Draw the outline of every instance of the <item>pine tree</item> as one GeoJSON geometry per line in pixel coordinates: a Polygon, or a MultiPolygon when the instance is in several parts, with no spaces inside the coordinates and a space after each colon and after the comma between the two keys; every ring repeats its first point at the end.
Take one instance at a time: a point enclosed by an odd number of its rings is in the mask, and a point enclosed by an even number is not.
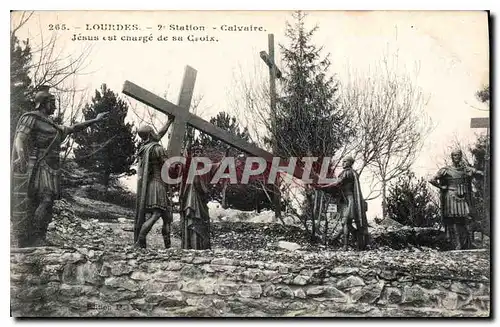
{"type": "Polygon", "coordinates": [[[282,94],[277,103],[276,122],[276,131],[272,134],[277,141],[279,155],[300,157],[310,155],[319,157],[332,156],[346,141],[352,133],[349,128],[348,119],[340,107],[338,99],[338,84],[333,76],[327,77],[330,65],[329,55],[321,56],[322,49],[311,43],[318,26],[308,31],[305,26],[305,14],[298,12],[294,14],[295,22],[293,26],[287,22],[286,35],[291,43],[287,46],[279,45],[282,51],[285,68],[284,72],[285,78],[282,83],[282,94]]]}
{"type": "Polygon", "coordinates": [[[395,182],[389,189],[387,201],[387,213],[388,217],[404,225],[418,227],[431,227],[439,221],[439,207],[435,204],[436,202],[426,180],[422,178],[417,179],[413,173],[407,172],[408,173],[398,178],[395,182]]]}
{"type": "MultiPolygon", "coordinates": [[[[249,140],[249,134],[247,128],[241,128],[235,117],[231,116],[227,113],[222,111],[217,114],[217,116],[210,119],[210,123],[230,133],[240,139],[247,141],[249,140]]],[[[199,140],[201,146],[209,148],[219,151],[224,152],[231,147],[227,145],[227,144],[204,133],[200,133],[199,140]]],[[[238,151],[234,147],[234,151],[238,151]]]]}
{"type": "Polygon", "coordinates": [[[92,99],[90,104],[87,104],[83,110],[83,114],[86,120],[95,118],[99,112],[109,112],[109,116],[106,120],[93,125],[81,132],[75,135],[75,140],[78,145],[74,150],[75,156],[75,161],[81,166],[91,171],[99,173],[102,177],[101,182],[107,188],[109,185],[112,175],[123,174],[130,175],[134,173],[130,166],[134,163],[134,158],[136,147],[135,140],[136,134],[133,130],[133,124],[124,122],[128,111],[128,105],[122,100],[111,90],[107,88],[106,84],[103,84],[100,90],[96,90],[95,96],[92,99]]]}
{"type": "Polygon", "coordinates": [[[32,82],[29,76],[32,56],[30,46],[28,40],[20,42],[18,38],[13,34],[10,41],[11,51],[10,84],[10,92],[11,110],[10,114],[11,120],[11,128],[10,139],[12,144],[15,131],[20,116],[26,112],[34,110],[34,107],[32,102],[33,90],[32,82]]]}
{"type": "MultiPolygon", "coordinates": [[[[318,157],[318,162],[322,162],[324,157],[333,157],[335,153],[353,134],[349,124],[348,116],[341,108],[339,99],[338,84],[334,77],[329,75],[330,62],[329,54],[322,56],[322,47],[318,47],[313,44],[313,35],[318,30],[317,26],[307,31],[305,24],[305,14],[299,11],[293,14],[295,21],[293,25],[286,23],[286,36],[289,40],[289,45],[280,45],[282,53],[284,68],[283,74],[284,78],[281,82],[281,93],[278,98],[275,116],[275,131],[270,131],[270,135],[277,143],[277,155],[284,157],[296,157],[300,158],[308,156],[318,157]]],[[[315,198],[313,191],[306,191],[304,207],[305,207],[303,220],[307,221],[311,216],[311,239],[315,240],[315,218],[313,212],[315,198]]],[[[269,138],[268,143],[273,142],[269,138]]]]}

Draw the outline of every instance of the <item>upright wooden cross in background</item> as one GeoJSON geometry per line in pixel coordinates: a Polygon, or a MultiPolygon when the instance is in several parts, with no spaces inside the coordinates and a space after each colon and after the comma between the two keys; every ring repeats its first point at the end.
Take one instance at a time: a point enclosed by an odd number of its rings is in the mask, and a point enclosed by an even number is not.
{"type": "MultiPolygon", "coordinates": [[[[470,128],[487,128],[486,146],[485,157],[484,180],[484,187],[483,191],[484,201],[484,211],[486,216],[486,220],[488,224],[488,230],[490,227],[490,149],[490,121],[489,117],[482,117],[478,118],[471,118],[470,128]]],[[[487,233],[492,233],[489,229],[487,233]]]]}
{"type": "MultiPolygon", "coordinates": [[[[274,58],[274,35],[269,33],[268,38],[268,45],[269,55],[264,51],[260,51],[260,57],[266,64],[269,68],[270,84],[270,109],[271,119],[272,141],[273,139],[272,148],[272,152],[277,153],[276,132],[276,78],[281,78],[282,74],[280,70],[276,66],[274,58]]],[[[275,219],[281,217],[281,198],[279,184],[279,178],[277,184],[273,191],[274,195],[273,203],[275,210],[275,219]]]]}

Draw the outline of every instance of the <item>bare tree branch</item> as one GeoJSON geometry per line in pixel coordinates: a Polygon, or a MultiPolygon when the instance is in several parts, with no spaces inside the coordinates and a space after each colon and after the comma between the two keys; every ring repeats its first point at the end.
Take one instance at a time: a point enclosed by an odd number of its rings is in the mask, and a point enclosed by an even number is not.
{"type": "MultiPolygon", "coordinates": [[[[387,187],[388,182],[398,177],[410,168],[423,145],[424,138],[432,130],[432,124],[428,116],[424,114],[423,107],[427,104],[427,99],[421,89],[417,87],[415,81],[407,74],[398,73],[396,65],[389,63],[389,59],[386,55],[381,61],[380,65],[371,70],[369,76],[364,78],[361,74],[351,73],[347,82],[343,89],[343,103],[352,115],[354,126],[357,126],[357,134],[353,141],[354,146],[355,158],[360,161],[360,174],[366,169],[377,178],[380,185],[380,190],[372,189],[368,197],[373,199],[372,191],[382,195],[383,210],[385,215],[387,187]]],[[[415,72],[418,73],[418,65],[415,72]]],[[[370,183],[372,188],[374,183],[370,183]]]]}

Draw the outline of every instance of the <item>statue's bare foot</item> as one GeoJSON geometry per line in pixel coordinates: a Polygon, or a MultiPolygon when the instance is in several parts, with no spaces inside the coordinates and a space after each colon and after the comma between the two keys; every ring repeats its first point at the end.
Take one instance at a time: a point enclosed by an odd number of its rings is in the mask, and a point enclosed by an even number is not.
{"type": "Polygon", "coordinates": [[[138,249],[142,248],[140,249],[144,249],[146,248],[146,244],[145,242],[141,242],[139,241],[134,244],[134,248],[138,249]]]}

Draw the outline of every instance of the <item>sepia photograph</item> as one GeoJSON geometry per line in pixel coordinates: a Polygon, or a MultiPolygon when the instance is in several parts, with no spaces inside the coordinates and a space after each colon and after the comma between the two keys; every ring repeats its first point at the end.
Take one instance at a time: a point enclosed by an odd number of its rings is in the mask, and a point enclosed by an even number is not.
{"type": "Polygon", "coordinates": [[[492,18],[489,11],[415,10],[289,10],[247,11],[158,10],[142,11],[12,10],[10,16],[10,313],[13,318],[341,318],[492,318],[491,280],[492,276],[490,104],[492,18]]]}

